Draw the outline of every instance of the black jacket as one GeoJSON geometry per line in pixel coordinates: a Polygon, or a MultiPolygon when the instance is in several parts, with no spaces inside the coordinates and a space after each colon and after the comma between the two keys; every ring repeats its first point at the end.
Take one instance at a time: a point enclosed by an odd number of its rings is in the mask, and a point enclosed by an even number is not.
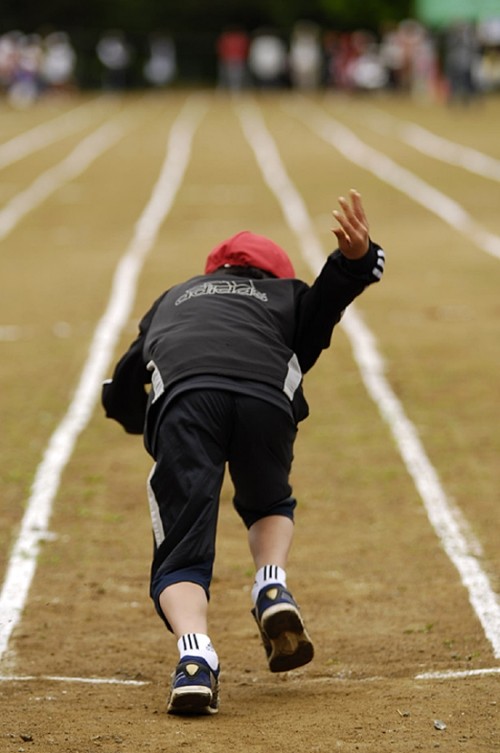
{"type": "Polygon", "coordinates": [[[129,433],[143,433],[146,415],[175,386],[194,377],[206,376],[258,382],[285,394],[291,403],[295,420],[299,421],[307,416],[308,408],[302,392],[302,375],[313,366],[322,350],[329,347],[334,326],[339,322],[345,308],[370,284],[379,280],[383,273],[384,255],[380,247],[371,241],[368,253],[360,260],[350,261],[337,251],[329,256],[316,280],[311,286],[297,279],[255,278],[235,275],[230,268],[195,277],[171,288],[161,295],[140,322],[139,335],[115,367],[113,378],[104,384],[102,400],[107,416],[117,419],[129,433]]]}

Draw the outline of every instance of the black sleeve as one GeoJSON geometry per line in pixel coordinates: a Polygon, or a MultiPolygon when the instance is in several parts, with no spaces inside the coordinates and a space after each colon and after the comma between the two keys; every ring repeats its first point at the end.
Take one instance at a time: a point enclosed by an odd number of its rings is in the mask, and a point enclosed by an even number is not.
{"type": "Polygon", "coordinates": [[[140,322],[138,335],[127,351],[120,359],[116,365],[111,379],[103,382],[101,400],[107,417],[117,420],[129,434],[143,434],[148,394],[145,386],[151,382],[151,373],[146,367],[143,356],[143,345],[154,314],[161,299],[160,297],[140,322]]]}
{"type": "Polygon", "coordinates": [[[380,246],[370,240],[370,245],[366,254],[360,260],[349,260],[338,250],[330,254],[319,275],[311,287],[301,293],[298,303],[297,319],[294,346],[303,373],[305,373],[314,365],[322,350],[329,347],[333,330],[340,320],[345,309],[367,286],[381,279],[383,273],[385,256],[380,246]]]}

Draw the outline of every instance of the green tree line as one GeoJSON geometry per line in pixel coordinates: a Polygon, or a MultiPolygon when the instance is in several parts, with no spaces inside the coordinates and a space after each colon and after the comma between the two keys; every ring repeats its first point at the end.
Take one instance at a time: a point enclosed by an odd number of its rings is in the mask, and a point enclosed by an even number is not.
{"type": "Polygon", "coordinates": [[[29,33],[47,27],[63,28],[75,34],[118,27],[129,33],[144,33],[161,28],[174,32],[215,32],[230,23],[240,24],[250,30],[265,25],[270,25],[285,30],[291,27],[295,21],[305,18],[336,29],[368,28],[377,31],[384,22],[398,21],[413,14],[413,0],[210,0],[206,3],[201,0],[86,0],[82,3],[71,0],[1,0],[0,23],[3,31],[17,28],[29,33]]]}

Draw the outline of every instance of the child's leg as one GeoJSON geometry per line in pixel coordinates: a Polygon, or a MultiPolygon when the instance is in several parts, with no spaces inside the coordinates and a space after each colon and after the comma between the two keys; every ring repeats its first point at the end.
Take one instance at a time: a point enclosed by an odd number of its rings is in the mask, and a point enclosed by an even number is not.
{"type": "Polygon", "coordinates": [[[167,410],[160,424],[156,438],[156,464],[149,481],[149,498],[155,536],[155,551],[151,575],[151,594],[159,614],[177,636],[185,632],[196,632],[201,626],[206,633],[206,611],[214,558],[219,496],[224,474],[225,452],[224,440],[228,432],[228,415],[231,406],[224,393],[192,391],[178,397],[167,410]],[[176,625],[170,624],[170,615],[176,625]]]}
{"type": "Polygon", "coordinates": [[[156,465],[149,481],[149,495],[155,538],[155,554],[152,570],[151,593],[158,612],[177,639],[179,661],[174,672],[167,707],[169,713],[213,714],[218,710],[219,661],[208,634],[207,619],[209,590],[213,565],[219,497],[224,471],[225,451],[224,442],[227,431],[228,402],[223,393],[202,393],[193,391],[177,399],[168,409],[159,428],[156,440],[156,465]]]}
{"type": "Polygon", "coordinates": [[[178,638],[187,633],[199,633],[206,634],[208,630],[208,602],[205,590],[196,583],[187,582],[174,583],[163,590],[159,598],[160,607],[174,634],[178,638]]]}
{"type": "Polygon", "coordinates": [[[218,712],[219,696],[219,658],[208,635],[207,616],[208,601],[205,590],[199,585],[189,582],[177,582],[164,589],[159,598],[160,607],[169,625],[177,638],[177,646],[179,653],[179,662],[174,673],[167,707],[168,713],[181,714],[212,714],[218,712]]]}
{"type": "Polygon", "coordinates": [[[292,542],[294,530],[294,523],[290,518],[279,515],[270,515],[256,521],[250,528],[248,532],[249,547],[257,570],[268,564],[274,564],[286,570],[288,555],[292,542]]]}
{"type": "Polygon", "coordinates": [[[287,590],[285,570],[294,532],[293,516],[296,503],[289,481],[296,427],[286,412],[270,404],[243,396],[237,402],[239,421],[234,433],[229,460],[229,467],[235,487],[235,507],[248,528],[249,547],[256,567],[255,583],[252,590],[253,614],[259,628],[271,671],[282,672],[304,665],[313,658],[314,649],[297,605],[291,593],[287,590]]]}
{"type": "Polygon", "coordinates": [[[255,522],[249,529],[248,538],[256,569],[255,579],[251,593],[253,605],[252,613],[258,625],[270,670],[274,672],[288,671],[308,663],[313,658],[314,648],[306,629],[298,606],[287,587],[286,576],[286,563],[293,536],[293,521],[285,516],[271,515],[255,522]]]}

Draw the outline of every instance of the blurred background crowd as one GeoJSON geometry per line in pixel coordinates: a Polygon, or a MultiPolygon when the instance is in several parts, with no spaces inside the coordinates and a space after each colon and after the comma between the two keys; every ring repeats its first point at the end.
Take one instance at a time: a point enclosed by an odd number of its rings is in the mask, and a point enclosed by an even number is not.
{"type": "Polygon", "coordinates": [[[0,94],[13,107],[26,107],[48,94],[62,94],[90,88],[119,91],[148,87],[159,88],[192,85],[212,86],[233,92],[251,88],[263,89],[294,88],[303,90],[328,89],[351,92],[394,91],[434,101],[467,101],[483,92],[500,91],[500,3],[497,16],[478,21],[454,20],[435,29],[419,20],[408,18],[395,22],[381,20],[377,30],[366,28],[337,30],[312,20],[297,20],[286,30],[270,26],[249,29],[240,23],[224,25],[211,33],[197,34],[197,43],[185,32],[146,31],[135,33],[118,28],[100,31],[92,41],[64,30],[47,27],[35,31],[7,30],[0,33],[0,94]]]}

